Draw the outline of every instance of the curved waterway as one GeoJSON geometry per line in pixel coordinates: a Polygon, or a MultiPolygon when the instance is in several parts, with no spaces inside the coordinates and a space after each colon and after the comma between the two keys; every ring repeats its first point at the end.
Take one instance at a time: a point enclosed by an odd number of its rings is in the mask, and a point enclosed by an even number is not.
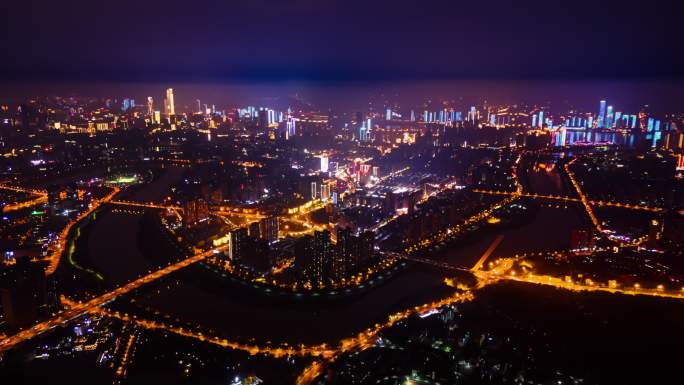
{"type": "MultiPolygon", "coordinates": [[[[389,314],[448,296],[454,290],[443,284],[443,277],[455,275],[422,265],[411,265],[376,287],[362,294],[345,298],[323,298],[313,301],[303,301],[271,295],[247,285],[221,278],[198,264],[167,278],[162,282],[132,295],[135,303],[129,304],[130,297],[111,305],[115,309],[139,313],[143,317],[159,317],[164,322],[211,331],[215,334],[245,341],[257,336],[256,341],[286,342],[292,344],[331,343],[384,321],[389,314]]],[[[165,247],[159,247],[159,253],[151,252],[142,238],[143,215],[122,213],[107,209],[93,224],[88,242],[88,251],[95,269],[113,284],[122,284],[159,265],[177,257],[165,247]]],[[[556,240],[542,234],[547,231],[569,240],[569,230],[573,225],[574,209],[542,208],[534,214],[534,218],[519,227],[476,236],[468,242],[455,244],[440,253],[445,253],[444,259],[455,265],[471,267],[499,234],[505,235],[503,241],[492,256],[505,255],[535,247],[543,249],[548,245],[558,245],[556,240]]],[[[168,194],[170,186],[182,177],[182,170],[169,168],[154,182],[126,192],[125,200],[160,201],[168,194]]]]}

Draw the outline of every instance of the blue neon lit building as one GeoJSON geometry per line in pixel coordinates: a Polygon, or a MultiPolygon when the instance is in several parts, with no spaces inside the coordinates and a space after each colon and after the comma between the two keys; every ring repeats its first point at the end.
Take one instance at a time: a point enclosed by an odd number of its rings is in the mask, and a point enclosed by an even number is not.
{"type": "Polygon", "coordinates": [[[605,119],[606,113],[606,101],[601,99],[600,103],[598,119],[598,128],[603,128],[604,126],[605,119]]]}

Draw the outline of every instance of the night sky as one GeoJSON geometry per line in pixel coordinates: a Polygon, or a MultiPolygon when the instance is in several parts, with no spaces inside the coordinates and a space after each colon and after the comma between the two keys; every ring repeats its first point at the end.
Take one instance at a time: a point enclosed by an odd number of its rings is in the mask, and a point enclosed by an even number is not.
{"type": "Polygon", "coordinates": [[[611,79],[635,78],[664,79],[684,77],[682,17],[674,1],[479,1],[467,2],[452,0],[393,1],[353,0],[338,1],[322,0],[155,1],[131,0],[102,1],[85,0],[65,1],[2,1],[0,77],[7,80],[164,81],[374,81],[460,79],[611,79]]]}

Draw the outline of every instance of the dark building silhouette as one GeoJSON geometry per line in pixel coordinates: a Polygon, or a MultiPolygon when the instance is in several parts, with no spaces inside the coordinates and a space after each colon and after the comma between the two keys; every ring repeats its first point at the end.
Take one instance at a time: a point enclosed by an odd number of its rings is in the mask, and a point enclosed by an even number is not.
{"type": "Polygon", "coordinates": [[[253,222],[249,224],[248,229],[248,235],[251,237],[256,238],[260,238],[261,236],[260,227],[260,223],[258,222],[253,222]]]}
{"type": "Polygon", "coordinates": [[[271,258],[271,252],[268,241],[264,239],[260,239],[249,236],[244,240],[244,246],[241,251],[241,256],[240,263],[251,268],[252,269],[259,272],[266,272],[272,267],[271,258]]]}
{"type": "Polygon", "coordinates": [[[261,220],[259,223],[259,238],[263,239],[269,242],[273,242],[278,240],[279,226],[279,220],[277,216],[271,216],[261,220]]]}
{"type": "Polygon", "coordinates": [[[337,281],[344,279],[348,279],[361,271],[368,266],[373,257],[374,243],[374,234],[369,231],[355,235],[350,228],[346,228],[337,230],[337,241],[334,255],[329,265],[330,278],[337,281]]]}
{"type": "Polygon", "coordinates": [[[677,211],[672,211],[667,213],[664,218],[663,235],[663,239],[669,242],[677,244],[684,245],[684,210],[677,211]]]}
{"type": "Polygon", "coordinates": [[[190,200],[185,203],[183,207],[183,222],[185,227],[191,227],[196,225],[201,222],[206,221],[209,217],[209,209],[206,200],[200,198],[195,200],[190,200]]]}
{"type": "Polygon", "coordinates": [[[330,239],[331,235],[329,231],[315,231],[313,235],[309,235],[299,238],[295,245],[295,268],[301,276],[309,280],[315,285],[325,281],[329,278],[329,266],[333,256],[333,249],[330,239]]]}
{"type": "Polygon", "coordinates": [[[245,252],[248,235],[246,228],[239,228],[234,230],[229,233],[229,258],[233,260],[239,260],[243,257],[245,252]]]}
{"type": "Polygon", "coordinates": [[[268,128],[268,110],[264,109],[262,109],[258,111],[258,124],[259,128],[264,129],[268,128]]]}
{"type": "Polygon", "coordinates": [[[594,246],[594,233],[592,229],[574,229],[571,234],[570,244],[570,248],[574,250],[583,250],[589,252],[594,246]]]}
{"type": "Polygon", "coordinates": [[[2,307],[9,330],[20,330],[35,323],[39,318],[48,314],[50,309],[48,298],[48,285],[43,267],[30,261],[28,257],[17,258],[16,264],[0,270],[0,292],[2,307]]]}

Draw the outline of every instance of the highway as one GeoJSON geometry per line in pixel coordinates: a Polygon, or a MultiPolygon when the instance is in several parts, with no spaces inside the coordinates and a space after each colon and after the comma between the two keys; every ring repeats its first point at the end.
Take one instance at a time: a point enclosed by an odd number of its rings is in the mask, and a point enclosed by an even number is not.
{"type": "Polygon", "coordinates": [[[420,250],[453,237],[463,231],[466,227],[486,219],[490,217],[495,211],[513,202],[519,198],[519,194],[513,193],[512,195],[491,205],[485,209],[467,218],[461,223],[439,232],[424,239],[417,243],[406,248],[404,252],[411,253],[420,250]]]}
{"type": "Polygon", "coordinates": [[[95,308],[103,305],[113,300],[142,286],[206,258],[227,249],[227,244],[193,256],[176,263],[167,266],[135,280],[110,292],[109,292],[83,303],[79,303],[48,320],[37,324],[14,335],[6,338],[0,341],[0,352],[11,348],[25,341],[35,337],[71,320],[95,308]]]}
{"type": "MultiPolygon", "coordinates": [[[[325,344],[315,345],[304,345],[302,344],[295,346],[284,344],[280,346],[260,346],[252,344],[246,344],[207,334],[200,331],[195,331],[182,327],[169,325],[162,322],[144,319],[115,311],[108,310],[100,307],[95,307],[88,310],[89,313],[102,315],[108,317],[112,317],[148,330],[163,331],[230,349],[243,351],[252,355],[261,354],[278,358],[288,356],[299,356],[303,357],[312,356],[328,356],[333,353],[325,344]]],[[[61,302],[66,306],[70,307],[78,306],[78,303],[63,297],[61,302]]]]}
{"type": "MultiPolygon", "coordinates": [[[[88,209],[69,222],[63,229],[53,243],[48,246],[50,253],[47,257],[48,265],[45,272],[47,276],[54,273],[58,266],[65,247],[68,235],[74,225],[84,219],[98,208],[103,203],[110,202],[115,195],[121,190],[117,187],[113,187],[111,192],[103,198],[92,202],[88,209]]],[[[2,189],[33,194],[39,196],[35,199],[30,201],[14,204],[9,211],[16,210],[38,204],[47,202],[47,192],[43,190],[28,189],[22,187],[0,184],[0,189],[2,189]]],[[[11,206],[6,206],[3,210],[5,213],[5,209],[11,206]]]]}
{"type": "Polygon", "coordinates": [[[569,167],[569,166],[575,162],[577,158],[574,158],[563,166],[574,187],[579,197],[581,202],[585,208],[585,210],[599,233],[603,233],[602,225],[598,221],[588,200],[584,194],[580,186],[569,167]]]}
{"type": "Polygon", "coordinates": [[[571,281],[545,275],[536,275],[531,273],[524,275],[512,275],[510,274],[502,276],[502,279],[551,286],[567,290],[576,291],[601,291],[615,294],[632,295],[640,295],[678,299],[684,299],[684,291],[678,292],[668,291],[664,290],[661,286],[655,289],[650,289],[642,288],[638,285],[631,287],[621,287],[609,285],[601,285],[588,280],[583,283],[571,281]]]}
{"type": "Polygon", "coordinates": [[[121,190],[117,187],[113,187],[113,190],[108,195],[101,199],[94,201],[86,211],[82,212],[79,216],[68,223],[57,238],[49,247],[51,250],[48,260],[49,264],[46,270],[46,275],[50,275],[54,273],[59,265],[60,260],[65,248],[68,235],[74,225],[84,219],[97,209],[101,204],[109,201],[121,190]]]}
{"type": "MultiPolygon", "coordinates": [[[[158,209],[172,209],[180,211],[184,211],[181,206],[161,204],[162,203],[133,201],[123,200],[112,200],[107,203],[115,205],[119,205],[136,207],[158,209]]],[[[255,212],[251,210],[225,206],[216,206],[212,207],[215,212],[219,213],[223,212],[227,214],[251,216],[258,219],[266,217],[266,215],[255,212]]]]}
{"type": "Polygon", "coordinates": [[[402,253],[390,252],[385,252],[386,255],[396,258],[410,261],[420,263],[431,265],[442,269],[449,270],[468,272],[469,269],[461,267],[454,266],[447,263],[434,260],[426,258],[417,257],[410,255],[402,253]]]}
{"type": "MultiPolygon", "coordinates": [[[[413,307],[390,315],[384,323],[378,324],[359,333],[355,336],[341,340],[334,349],[330,349],[328,353],[320,357],[329,362],[334,360],[341,354],[352,351],[361,351],[374,346],[381,331],[394,325],[398,322],[406,319],[414,315],[418,315],[427,314],[439,308],[457,303],[461,303],[474,300],[475,296],[470,290],[463,292],[456,292],[451,296],[426,304],[413,307]]],[[[321,373],[323,366],[321,361],[315,361],[305,368],[296,381],[296,385],[310,385],[321,373]]]]}
{"type": "Polygon", "coordinates": [[[0,184],[0,189],[30,194],[36,196],[35,198],[26,201],[9,204],[3,207],[2,210],[3,213],[19,210],[41,204],[47,202],[47,191],[31,189],[15,186],[0,184]]]}
{"type": "Polygon", "coordinates": [[[498,235],[497,237],[490,245],[480,258],[476,263],[471,269],[471,271],[475,271],[480,270],[486,260],[494,251],[499,245],[503,239],[505,235],[498,235]]]}
{"type": "Polygon", "coordinates": [[[182,208],[178,206],[168,205],[164,205],[151,202],[148,203],[144,202],[129,201],[117,200],[110,200],[108,203],[116,205],[120,205],[138,207],[146,208],[163,209],[173,209],[182,211],[182,208]]]}
{"type": "Polygon", "coordinates": [[[468,268],[455,266],[448,263],[426,258],[417,257],[403,253],[389,252],[384,252],[385,255],[396,258],[414,262],[426,264],[447,270],[451,270],[465,272],[474,272],[480,270],[487,258],[491,255],[501,242],[505,236],[499,235],[493,241],[473,267],[469,269],[468,268]]]}
{"type": "Polygon", "coordinates": [[[407,255],[430,246],[435,243],[439,243],[455,236],[464,230],[468,226],[486,219],[490,217],[494,212],[518,199],[523,193],[523,187],[519,180],[517,173],[517,168],[521,160],[521,155],[519,155],[511,169],[511,171],[516,188],[515,192],[507,193],[505,198],[500,201],[494,203],[483,210],[467,218],[461,223],[439,232],[424,239],[417,243],[406,248],[404,251],[407,255]]]}
{"type": "Polygon", "coordinates": [[[484,270],[481,265],[479,269],[473,269],[472,272],[478,279],[477,289],[503,280],[508,280],[556,287],[560,289],[575,291],[600,291],[614,294],[633,295],[639,295],[678,299],[684,299],[684,287],[681,291],[671,290],[665,290],[664,285],[659,285],[655,288],[642,288],[638,283],[631,286],[625,286],[621,285],[615,281],[609,281],[607,285],[587,279],[583,282],[575,281],[567,277],[563,279],[547,275],[541,275],[535,274],[531,271],[523,272],[517,271],[513,269],[516,262],[522,261],[522,258],[502,258],[489,263],[488,270],[484,270]]]}
{"type": "Polygon", "coordinates": [[[14,186],[5,184],[0,184],[0,189],[9,190],[11,191],[27,193],[37,195],[42,195],[47,196],[47,192],[46,190],[42,190],[26,188],[18,186],[14,186]]]}
{"type": "MultiPolygon", "coordinates": [[[[627,209],[654,212],[664,212],[662,208],[639,205],[634,205],[617,202],[611,202],[588,200],[588,203],[595,206],[603,206],[623,208],[627,209]]],[[[580,202],[582,201],[578,198],[556,195],[549,195],[530,193],[523,193],[518,196],[536,199],[542,199],[555,200],[569,202],[580,202]]],[[[491,190],[474,189],[473,192],[492,195],[508,195],[510,196],[518,194],[514,192],[491,190]]]]}
{"type": "Polygon", "coordinates": [[[37,205],[47,202],[47,196],[42,196],[42,195],[35,198],[25,201],[13,203],[6,205],[2,209],[2,213],[6,213],[19,210],[37,205]]]}
{"type": "MultiPolygon", "coordinates": [[[[139,278],[112,291],[82,303],[64,301],[67,308],[55,317],[13,335],[0,340],[0,353],[89,312],[114,317],[147,329],[167,331],[227,348],[245,351],[251,354],[263,354],[276,357],[293,356],[313,356],[329,362],[345,352],[363,350],[374,345],[380,332],[399,321],[416,314],[423,314],[449,304],[471,300],[475,297],[472,291],[457,292],[448,297],[390,315],[384,323],[377,324],[353,336],[342,340],[331,346],[325,344],[310,346],[261,346],[245,344],[154,321],[141,319],[103,309],[102,306],[142,286],[227,249],[226,245],[200,253],[139,278]]],[[[526,272],[517,274],[513,269],[519,258],[505,258],[490,262],[488,270],[482,269],[486,261],[503,239],[500,234],[492,243],[472,268],[457,267],[445,263],[403,254],[387,253],[393,256],[412,261],[429,264],[450,270],[467,271],[473,273],[478,280],[477,289],[504,280],[546,285],[573,291],[600,291],[630,295],[645,295],[684,299],[684,292],[665,291],[661,286],[655,289],[643,289],[638,286],[630,287],[619,287],[615,285],[602,285],[590,282],[577,282],[526,272]]],[[[570,202],[581,202],[598,230],[603,232],[592,210],[592,205],[602,205],[657,212],[658,208],[626,205],[618,203],[589,201],[584,195],[568,167],[574,160],[564,166],[580,198],[523,193],[516,176],[517,190],[513,192],[482,190],[473,190],[479,193],[501,195],[507,195],[505,199],[468,218],[463,222],[438,237],[427,240],[428,245],[454,235],[470,224],[486,219],[496,210],[520,197],[560,200],[570,202]]],[[[74,224],[86,217],[102,203],[152,208],[182,210],[178,207],[148,203],[111,200],[119,190],[115,189],[111,194],[96,202],[64,229],[58,241],[57,250],[50,256],[50,266],[46,273],[51,274],[56,270],[67,235],[74,224]]],[[[316,360],[304,370],[297,380],[297,384],[309,384],[320,375],[324,366],[320,360],[316,360]]],[[[323,206],[320,202],[308,202],[289,213],[294,220],[305,222],[300,216],[323,206]]],[[[256,213],[235,211],[231,208],[221,207],[220,211],[251,216],[261,216],[256,213]]]]}
{"type": "Polygon", "coordinates": [[[603,227],[596,217],[592,208],[591,202],[587,199],[573,173],[569,168],[578,158],[574,158],[563,166],[582,203],[587,213],[598,232],[605,235],[610,240],[616,243],[638,246],[640,244],[647,238],[643,237],[628,242],[623,239],[612,234],[608,231],[604,231],[603,227]]]}

